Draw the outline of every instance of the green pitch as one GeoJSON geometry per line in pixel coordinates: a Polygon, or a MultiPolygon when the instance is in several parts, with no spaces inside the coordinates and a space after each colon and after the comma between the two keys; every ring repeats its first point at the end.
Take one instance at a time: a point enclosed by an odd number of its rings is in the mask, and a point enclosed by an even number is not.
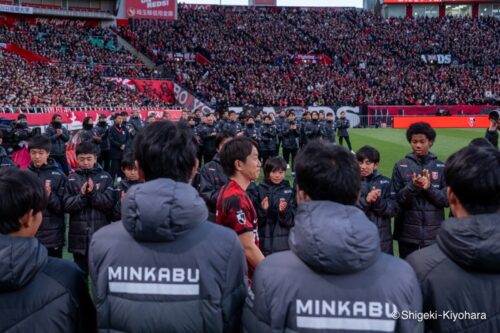
{"type": "MultiPolygon", "coordinates": [[[[391,177],[393,168],[396,162],[401,159],[407,154],[411,152],[411,148],[405,136],[406,130],[402,129],[381,128],[379,129],[351,129],[349,133],[354,152],[355,151],[365,145],[369,145],[379,150],[381,157],[379,170],[386,176],[391,177]]],[[[445,162],[448,157],[455,152],[468,144],[473,138],[484,137],[485,129],[436,129],[437,135],[436,140],[431,150],[439,159],[445,162]]]]}

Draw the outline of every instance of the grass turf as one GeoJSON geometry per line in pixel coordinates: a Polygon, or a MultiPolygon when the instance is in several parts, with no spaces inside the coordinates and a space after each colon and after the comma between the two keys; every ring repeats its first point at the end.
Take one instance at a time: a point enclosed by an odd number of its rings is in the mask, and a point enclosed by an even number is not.
{"type": "MultiPolygon", "coordinates": [[[[393,168],[396,162],[401,159],[407,154],[411,152],[411,148],[405,136],[406,130],[402,129],[381,128],[377,129],[350,129],[349,132],[353,150],[355,151],[365,145],[370,145],[379,150],[381,157],[379,170],[386,176],[391,177],[393,168]]],[[[445,161],[452,154],[469,143],[473,138],[484,137],[485,129],[436,129],[437,135],[436,140],[431,150],[440,160],[445,161]]],[[[63,255],[66,259],[73,260],[72,256],[67,251],[67,247],[65,247],[63,255]]],[[[293,183],[289,168],[287,172],[287,178],[293,183]]],[[[398,254],[397,244],[395,241],[395,253],[398,254]]],[[[261,171],[261,179],[263,174],[261,171]]]]}

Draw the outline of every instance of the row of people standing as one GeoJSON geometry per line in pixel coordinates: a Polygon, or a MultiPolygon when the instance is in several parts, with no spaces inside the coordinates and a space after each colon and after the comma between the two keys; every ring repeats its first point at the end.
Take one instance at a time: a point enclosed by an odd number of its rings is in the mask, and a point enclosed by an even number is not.
{"type": "Polygon", "coordinates": [[[292,165],[299,149],[310,141],[321,138],[330,142],[335,142],[338,135],[340,145],[345,140],[349,149],[352,150],[348,130],[350,123],[346,116],[345,112],[341,112],[336,121],[333,112],[326,115],[321,111],[305,112],[301,119],[297,119],[293,111],[286,112],[282,111],[276,119],[273,114],[265,115],[262,112],[256,115],[244,114],[237,115],[235,111],[223,112],[219,120],[213,115],[203,115],[199,112],[190,115],[186,112],[182,113],[181,121],[187,122],[192,129],[198,143],[199,149],[198,157],[200,162],[209,163],[217,151],[215,140],[217,133],[225,132],[233,136],[243,135],[256,141],[259,146],[259,153],[263,163],[270,157],[279,155],[280,150],[288,165],[292,165]]]}

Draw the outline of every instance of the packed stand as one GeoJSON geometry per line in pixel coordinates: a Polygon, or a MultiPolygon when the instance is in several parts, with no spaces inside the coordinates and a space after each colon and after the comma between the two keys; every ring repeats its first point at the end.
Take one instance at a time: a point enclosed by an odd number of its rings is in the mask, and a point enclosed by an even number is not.
{"type": "Polygon", "coordinates": [[[179,5],[179,19],[175,22],[132,20],[130,27],[119,27],[117,31],[137,48],[168,69],[177,80],[214,105],[242,105],[246,103],[257,105],[320,105],[337,103],[354,105],[371,104],[435,105],[440,104],[481,104],[494,102],[494,96],[500,93],[498,83],[500,58],[498,54],[500,23],[494,18],[381,18],[364,11],[318,9],[312,10],[285,8],[258,8],[214,6],[205,9],[179,5]],[[290,57],[298,54],[325,54],[332,59],[332,65],[296,64],[290,57]],[[176,52],[199,52],[211,60],[210,65],[174,61],[171,55],[176,52]],[[424,65],[421,54],[452,54],[452,65],[424,65]]]}

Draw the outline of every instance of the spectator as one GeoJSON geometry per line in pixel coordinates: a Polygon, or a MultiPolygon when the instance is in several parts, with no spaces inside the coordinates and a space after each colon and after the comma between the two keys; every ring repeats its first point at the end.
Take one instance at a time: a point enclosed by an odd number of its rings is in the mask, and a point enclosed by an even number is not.
{"type": "Polygon", "coordinates": [[[422,305],[421,292],[415,274],[409,265],[400,259],[381,252],[377,228],[360,210],[353,206],[356,202],[360,188],[359,167],[353,155],[344,148],[320,141],[315,141],[308,144],[298,155],[296,161],[298,209],[295,218],[295,227],[290,230],[289,242],[291,251],[280,252],[267,257],[256,270],[243,315],[244,328],[248,332],[291,331],[308,333],[312,329],[324,331],[335,330],[355,330],[359,332],[379,331],[394,332],[423,332],[423,324],[415,319],[396,319],[390,314],[396,311],[420,312],[422,305]]]}
{"type": "Polygon", "coordinates": [[[349,136],[348,129],[349,127],[350,129],[350,122],[346,117],[345,111],[340,111],[340,116],[336,123],[335,127],[338,129],[339,143],[341,145],[343,145],[344,138],[346,142],[349,150],[352,151],[352,148],[349,136]]]}
{"type": "Polygon", "coordinates": [[[47,193],[42,182],[31,172],[12,169],[1,169],[0,174],[0,251],[9,255],[3,255],[0,267],[0,300],[2,304],[9,304],[0,309],[0,331],[32,331],[34,327],[47,332],[96,332],[95,310],[89,295],[85,276],[73,263],[47,256],[47,250],[34,237],[42,221],[42,213],[48,201],[47,193]]]}
{"type": "Polygon", "coordinates": [[[134,185],[127,193],[122,204],[122,222],[114,223],[98,231],[92,239],[91,250],[91,271],[100,330],[122,330],[132,332],[153,331],[233,332],[238,330],[242,307],[246,290],[243,252],[234,233],[211,223],[206,222],[208,212],[204,201],[188,183],[197,169],[196,145],[190,132],[183,124],[175,124],[167,121],[150,124],[139,132],[134,142],[134,150],[139,172],[145,179],[146,183],[134,185]],[[158,315],[166,312],[170,315],[158,315]]]}
{"type": "Polygon", "coordinates": [[[409,256],[407,260],[416,272],[423,292],[424,310],[440,313],[450,312],[464,316],[455,320],[448,320],[444,317],[426,321],[426,330],[434,332],[454,331],[459,332],[497,331],[500,327],[500,320],[498,316],[500,305],[490,297],[500,293],[500,258],[499,254],[500,218],[500,152],[494,148],[469,146],[460,150],[448,159],[444,174],[448,189],[447,195],[454,218],[444,221],[438,233],[436,243],[409,256]],[[477,166],[488,166],[483,168],[477,166]]]}

